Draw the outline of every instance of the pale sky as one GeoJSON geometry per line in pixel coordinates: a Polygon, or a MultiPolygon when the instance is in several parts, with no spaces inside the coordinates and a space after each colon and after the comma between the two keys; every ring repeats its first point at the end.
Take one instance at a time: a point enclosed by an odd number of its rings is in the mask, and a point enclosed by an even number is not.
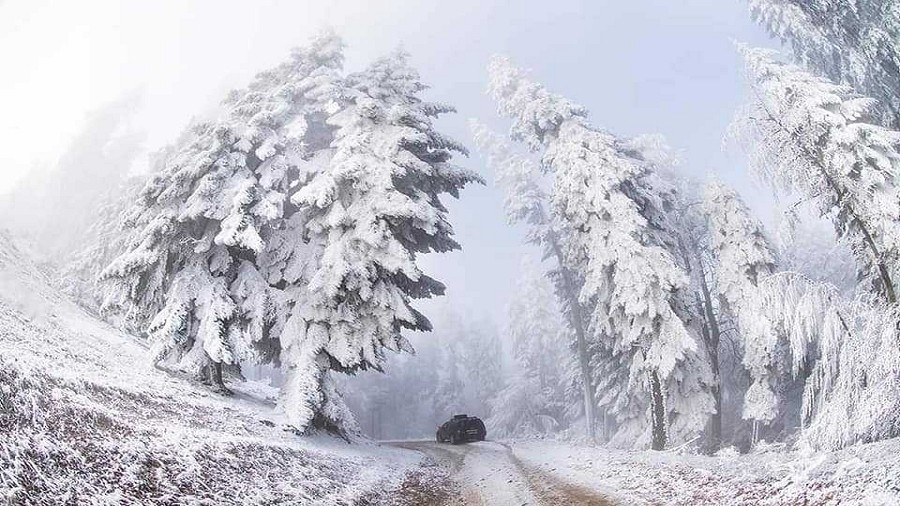
{"type": "MultiPolygon", "coordinates": [[[[740,62],[732,41],[772,45],[760,28],[750,21],[745,0],[556,0],[552,1],[438,0],[225,1],[221,0],[86,0],[80,1],[0,0],[0,192],[6,191],[33,166],[52,164],[82,125],[86,112],[140,88],[144,95],[144,107],[135,118],[136,127],[148,132],[148,149],[171,142],[190,119],[218,103],[229,88],[245,84],[253,74],[275,64],[322,26],[332,26],[347,42],[347,69],[353,71],[402,44],[432,88],[428,97],[455,105],[460,112],[439,122],[442,129],[471,146],[466,120],[475,116],[498,128],[504,128],[485,92],[487,61],[492,54],[505,53],[553,90],[589,107],[593,123],[622,134],[661,133],[684,155],[686,170],[701,177],[711,172],[736,185],[752,202],[756,193],[748,183],[742,157],[722,152],[722,135],[744,93],[740,62]]],[[[490,185],[465,191],[460,202],[451,205],[451,219],[465,250],[424,261],[436,277],[447,283],[450,302],[460,308],[495,316],[502,313],[523,252],[521,232],[504,225],[501,194],[490,185]]],[[[475,155],[463,163],[479,169],[483,162],[475,155]]]]}

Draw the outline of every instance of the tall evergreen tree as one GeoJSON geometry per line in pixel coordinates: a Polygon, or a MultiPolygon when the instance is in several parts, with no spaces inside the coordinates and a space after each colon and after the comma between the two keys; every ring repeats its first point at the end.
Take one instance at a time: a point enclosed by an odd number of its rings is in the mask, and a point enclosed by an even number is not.
{"type": "Polygon", "coordinates": [[[416,263],[418,253],[458,249],[440,196],[454,195],[477,176],[449,162],[452,155],[466,150],[433,129],[432,119],[453,108],[423,101],[419,96],[425,88],[403,54],[381,59],[365,71],[342,78],[342,42],[329,33],[293,53],[289,61],[260,75],[247,89],[231,93],[221,119],[198,127],[193,141],[170,157],[165,168],[148,183],[129,221],[136,231],[126,250],[103,273],[115,288],[105,305],[137,308],[152,318],[149,330],[157,361],[174,359],[190,371],[207,373],[223,390],[222,365],[238,365],[241,361],[278,362],[285,370],[281,406],[299,431],[315,428],[342,431],[354,426],[330,373],[382,368],[385,349],[410,349],[401,330],[429,330],[429,321],[411,305],[411,300],[443,293],[443,285],[422,273],[416,263]]]}
{"type": "Polygon", "coordinates": [[[664,190],[658,187],[652,165],[629,142],[593,128],[587,122],[585,109],[547,91],[504,58],[492,60],[490,89],[502,115],[512,118],[511,137],[525,142],[531,149],[543,151],[542,163],[553,175],[552,210],[569,229],[565,234],[564,254],[567,266],[585,273],[579,300],[593,303],[592,327],[604,335],[603,343],[614,358],[626,357],[623,364],[630,371],[629,385],[638,385],[649,394],[651,445],[655,450],[665,447],[668,437],[669,409],[680,403],[666,404],[666,391],[673,395],[686,393],[697,401],[689,415],[712,411],[711,399],[703,387],[691,392],[680,392],[665,383],[673,380],[673,386],[679,387],[695,383],[673,374],[678,366],[693,364],[685,358],[697,350],[696,342],[684,321],[679,317],[676,298],[687,282],[686,274],[676,263],[671,251],[672,239],[664,223],[668,204],[664,190]]]}
{"type": "Polygon", "coordinates": [[[426,102],[418,97],[425,87],[409,64],[407,55],[399,52],[348,78],[340,93],[347,105],[329,117],[327,123],[335,129],[330,162],[290,198],[304,216],[304,230],[317,258],[308,285],[299,287],[292,295],[298,335],[287,342],[283,339],[282,361],[289,370],[286,392],[299,397],[285,399],[288,405],[306,402],[318,392],[327,369],[349,372],[372,367],[379,370],[384,360],[384,350],[411,350],[401,330],[432,330],[429,320],[411,305],[411,300],[443,294],[444,285],[423,273],[415,261],[418,254],[431,251],[442,252],[458,248],[440,196],[446,193],[457,196],[462,186],[480,180],[478,176],[449,162],[454,152],[466,154],[465,147],[433,130],[432,119],[453,109],[448,106],[426,102]]]}
{"type": "Polygon", "coordinates": [[[587,436],[592,439],[596,436],[597,417],[595,413],[597,402],[591,370],[592,352],[589,331],[589,312],[580,299],[580,292],[584,282],[582,275],[566,265],[561,234],[564,229],[554,222],[554,218],[548,211],[548,196],[541,186],[537,164],[529,158],[515,153],[505,140],[474,120],[471,126],[476,145],[486,155],[489,165],[496,171],[496,181],[505,193],[504,205],[508,223],[524,223],[528,225],[527,241],[542,248],[544,258],[552,258],[556,265],[547,273],[554,285],[556,295],[573,339],[576,369],[571,371],[578,376],[571,381],[581,392],[582,405],[580,410],[570,408],[570,412],[580,412],[585,419],[587,436]]]}
{"type": "Polygon", "coordinates": [[[744,341],[744,363],[751,375],[752,383],[746,395],[744,416],[755,421],[768,422],[773,420],[777,411],[775,392],[775,382],[778,378],[775,356],[779,353],[777,337],[774,331],[763,335],[749,331],[758,315],[752,313],[750,307],[758,289],[759,281],[774,272],[775,258],[773,249],[765,235],[761,224],[752,215],[735,191],[719,183],[714,182],[707,185],[704,193],[703,210],[707,217],[709,229],[709,246],[715,262],[715,291],[725,309],[735,316],[744,341]]]}
{"type": "Polygon", "coordinates": [[[311,118],[325,107],[342,61],[340,40],[328,34],[318,38],[307,48],[295,51],[289,61],[259,76],[247,89],[233,92],[225,104],[226,110],[219,120],[195,126],[192,141],[169,157],[163,170],[151,178],[126,223],[136,230],[125,250],[103,273],[112,288],[104,306],[134,308],[150,318],[149,333],[156,362],[174,358],[193,373],[206,375],[223,390],[222,364],[236,365],[242,360],[267,360],[273,352],[274,311],[280,302],[255,264],[255,257],[263,252],[262,229],[280,227],[285,215],[284,202],[290,189],[297,184],[313,146],[311,118]],[[256,311],[247,311],[247,303],[260,305],[256,311]],[[241,294],[253,293],[254,301],[246,300],[241,294]]]}

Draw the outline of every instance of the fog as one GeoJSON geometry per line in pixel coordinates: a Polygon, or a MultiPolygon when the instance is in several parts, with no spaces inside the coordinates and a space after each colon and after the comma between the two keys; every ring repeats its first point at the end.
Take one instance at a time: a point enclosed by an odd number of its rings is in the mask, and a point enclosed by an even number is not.
{"type": "MultiPolygon", "coordinates": [[[[283,59],[292,46],[301,45],[320,27],[331,26],[347,41],[347,68],[354,69],[400,45],[409,51],[425,82],[433,86],[428,97],[455,105],[459,113],[442,118],[441,128],[471,146],[466,120],[474,116],[490,122],[496,115],[485,93],[487,59],[494,53],[508,54],[550,87],[589,107],[595,122],[620,134],[663,133],[682,154],[687,170],[701,177],[713,172],[756,197],[747,182],[742,159],[722,150],[722,135],[743,95],[740,62],[732,41],[771,44],[760,28],[751,23],[743,2],[640,0],[631,2],[603,1],[518,2],[514,10],[497,1],[260,2],[251,7],[244,3],[213,1],[99,1],[87,3],[9,0],[0,5],[0,116],[0,137],[8,148],[0,151],[0,191],[8,191],[36,168],[55,165],[88,121],[90,112],[137,91],[144,97],[132,123],[146,134],[144,148],[147,153],[173,141],[191,119],[211,111],[229,89],[244,84],[251,76],[283,59]]],[[[462,252],[426,257],[426,267],[448,285],[448,299],[456,307],[501,320],[518,261],[524,251],[520,232],[504,224],[500,194],[490,185],[466,189],[462,203],[451,203],[451,217],[463,247],[462,252]]],[[[482,161],[475,154],[462,163],[485,172],[482,161]]],[[[146,164],[146,155],[134,158],[137,169],[146,164]]]]}

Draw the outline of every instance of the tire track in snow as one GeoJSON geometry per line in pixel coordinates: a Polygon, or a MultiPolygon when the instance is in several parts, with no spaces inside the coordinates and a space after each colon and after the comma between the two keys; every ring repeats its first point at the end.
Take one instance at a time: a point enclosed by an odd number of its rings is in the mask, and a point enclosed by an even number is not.
{"type": "MultiPolygon", "coordinates": [[[[452,445],[421,441],[389,443],[400,448],[418,451],[426,455],[445,470],[446,474],[456,485],[456,494],[445,494],[441,502],[409,502],[418,506],[495,506],[577,505],[592,506],[614,506],[612,501],[589,490],[567,483],[540,470],[526,466],[514,455],[508,445],[492,442],[485,442],[460,445],[452,445]]],[[[447,486],[440,484],[441,480],[436,480],[435,487],[447,486]]],[[[412,496],[429,496],[429,493],[419,493],[412,496]]],[[[433,485],[420,482],[421,486],[428,487],[433,485]]]]}

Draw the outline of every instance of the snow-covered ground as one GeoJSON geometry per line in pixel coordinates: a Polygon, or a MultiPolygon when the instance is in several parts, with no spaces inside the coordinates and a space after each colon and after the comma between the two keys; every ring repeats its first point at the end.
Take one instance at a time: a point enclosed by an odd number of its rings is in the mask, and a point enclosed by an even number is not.
{"type": "Polygon", "coordinates": [[[891,440],[829,453],[770,452],[747,455],[728,454],[708,457],[670,452],[628,452],[549,441],[489,442],[459,446],[420,442],[378,445],[360,440],[352,444],[330,437],[297,437],[273,408],[274,389],[260,383],[231,384],[237,395],[224,398],[199,385],[149,366],[143,341],[120,332],[83,311],[51,287],[50,280],[0,234],[0,501],[12,504],[264,504],[488,504],[493,505],[554,504],[648,504],[713,505],[900,505],[900,440],[891,440]]]}
{"type": "Polygon", "coordinates": [[[51,287],[49,280],[4,236],[0,235],[0,502],[7,504],[333,504],[380,504],[397,499],[397,491],[420,464],[421,454],[364,442],[352,444],[330,437],[297,437],[273,410],[272,389],[260,384],[230,385],[238,391],[232,399],[214,394],[201,386],[151,367],[142,341],[116,330],[81,310],[51,287]]]}
{"type": "Polygon", "coordinates": [[[803,454],[798,452],[774,451],[746,455],[728,454],[712,457],[665,452],[620,451],[548,441],[517,442],[510,445],[515,456],[524,463],[559,479],[606,494],[621,504],[688,505],[867,505],[900,505],[900,440],[894,440],[854,447],[839,452],[803,454]]]}

